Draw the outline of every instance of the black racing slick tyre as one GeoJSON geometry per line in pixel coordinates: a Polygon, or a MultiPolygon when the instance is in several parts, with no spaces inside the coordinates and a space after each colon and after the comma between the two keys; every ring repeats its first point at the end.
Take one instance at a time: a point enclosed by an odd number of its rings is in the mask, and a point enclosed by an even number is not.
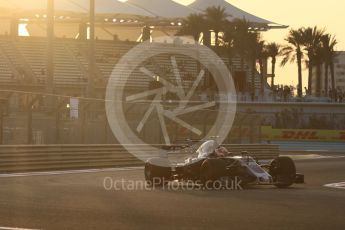
{"type": "Polygon", "coordinates": [[[157,165],[153,162],[148,161],[148,162],[145,163],[144,173],[146,182],[150,185],[153,186],[163,186],[163,185],[168,183],[171,177],[171,168],[167,166],[161,166],[157,165]]]}
{"type": "Polygon", "coordinates": [[[226,176],[227,175],[226,168],[226,163],[224,160],[220,159],[206,159],[202,164],[200,170],[200,181],[203,186],[207,188],[211,189],[214,184],[215,183],[222,177],[226,176]]]}
{"type": "Polygon", "coordinates": [[[295,164],[291,158],[287,157],[276,157],[271,163],[269,168],[269,172],[272,177],[276,187],[281,188],[286,188],[292,185],[295,181],[296,173],[296,169],[295,164]]]}

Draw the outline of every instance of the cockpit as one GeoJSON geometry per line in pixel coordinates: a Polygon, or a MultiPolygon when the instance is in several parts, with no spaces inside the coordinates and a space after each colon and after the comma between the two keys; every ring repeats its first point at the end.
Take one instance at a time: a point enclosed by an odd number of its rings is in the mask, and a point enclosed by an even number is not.
{"type": "Polygon", "coordinates": [[[196,152],[198,155],[197,159],[198,158],[206,158],[213,154],[218,146],[217,142],[213,140],[209,140],[209,141],[204,142],[198,149],[196,152]]]}

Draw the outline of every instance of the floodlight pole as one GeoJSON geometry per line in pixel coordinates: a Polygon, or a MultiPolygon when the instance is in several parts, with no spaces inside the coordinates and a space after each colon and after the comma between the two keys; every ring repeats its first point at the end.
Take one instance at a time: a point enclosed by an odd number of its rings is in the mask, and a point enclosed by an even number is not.
{"type": "MultiPolygon", "coordinates": [[[[46,89],[47,93],[52,94],[54,90],[54,0],[48,0],[47,5],[47,57],[47,64],[46,69],[47,67],[46,89]]],[[[49,106],[53,106],[51,104],[52,100],[48,99],[49,103],[49,106]]]]}
{"type": "Polygon", "coordinates": [[[89,67],[88,80],[87,95],[88,97],[92,97],[94,92],[94,86],[95,66],[95,0],[90,0],[90,4],[89,21],[89,67]]]}

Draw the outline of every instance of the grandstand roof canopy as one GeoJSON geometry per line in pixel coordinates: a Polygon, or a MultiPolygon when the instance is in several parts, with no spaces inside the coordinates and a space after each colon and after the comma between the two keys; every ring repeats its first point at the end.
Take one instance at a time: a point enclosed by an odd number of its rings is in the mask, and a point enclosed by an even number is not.
{"type": "MultiPolygon", "coordinates": [[[[258,25],[259,28],[284,28],[286,27],[261,18],[246,12],[236,7],[224,0],[195,0],[194,2],[187,6],[182,5],[172,0],[129,0],[125,2],[117,0],[95,0],[96,4],[96,14],[101,15],[120,15],[146,17],[162,20],[163,19],[179,19],[184,18],[193,13],[200,13],[211,6],[220,6],[225,8],[230,20],[237,18],[240,19],[245,19],[250,22],[258,25]]],[[[0,8],[12,10],[8,15],[13,14],[13,10],[20,16],[27,17],[24,12],[28,11],[33,15],[36,9],[42,11],[46,10],[47,4],[47,0],[0,0],[0,8]]],[[[55,0],[55,10],[80,14],[86,14],[89,10],[89,0],[55,0]]],[[[6,15],[2,15],[3,18],[6,15]]]]}
{"type": "MultiPolygon", "coordinates": [[[[132,15],[148,17],[154,17],[156,16],[143,9],[127,3],[128,2],[121,2],[117,0],[96,0],[96,14],[117,14],[132,15]]],[[[0,8],[6,8],[15,9],[19,11],[31,10],[45,10],[47,7],[47,0],[9,0],[0,0],[0,8]]],[[[89,10],[89,0],[55,0],[55,11],[63,11],[77,13],[87,13],[89,10]]]]}
{"type": "Polygon", "coordinates": [[[195,1],[189,5],[189,7],[200,11],[204,11],[209,7],[215,6],[219,6],[225,8],[226,12],[229,16],[228,17],[229,20],[240,19],[244,19],[252,23],[260,24],[263,25],[267,25],[268,27],[275,28],[279,27],[281,28],[285,28],[286,26],[281,25],[256,16],[242,10],[236,7],[228,2],[224,0],[197,0],[195,1]]]}
{"type": "Polygon", "coordinates": [[[193,13],[200,13],[198,10],[192,9],[188,7],[175,2],[171,0],[128,0],[128,3],[146,10],[147,11],[157,16],[157,17],[166,18],[184,18],[193,13]]]}

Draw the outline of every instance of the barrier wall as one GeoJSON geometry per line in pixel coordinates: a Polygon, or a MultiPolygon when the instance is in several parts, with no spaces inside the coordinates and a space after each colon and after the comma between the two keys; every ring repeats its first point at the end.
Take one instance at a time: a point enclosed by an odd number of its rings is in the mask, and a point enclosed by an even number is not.
{"type": "MultiPolygon", "coordinates": [[[[139,145],[126,145],[126,149],[121,145],[0,145],[0,173],[8,173],[34,171],[44,171],[67,170],[82,169],[123,167],[134,166],[143,166],[144,162],[138,159],[133,155],[129,153],[133,148],[137,149],[139,145]]],[[[247,151],[252,156],[259,160],[264,159],[272,159],[279,155],[279,145],[256,144],[258,145],[225,145],[229,150],[235,154],[241,154],[242,151],[247,151]]],[[[157,148],[169,149],[169,158],[174,158],[175,156],[179,159],[187,155],[181,154],[183,145],[168,146],[156,145],[157,148]]],[[[147,145],[140,145],[141,150],[148,154],[152,153],[151,146],[147,145]]]]}
{"type": "Polygon", "coordinates": [[[306,141],[311,142],[309,141],[326,142],[345,142],[345,130],[334,130],[300,129],[275,129],[271,127],[267,126],[262,126],[261,129],[262,140],[279,141],[306,141]]]}

